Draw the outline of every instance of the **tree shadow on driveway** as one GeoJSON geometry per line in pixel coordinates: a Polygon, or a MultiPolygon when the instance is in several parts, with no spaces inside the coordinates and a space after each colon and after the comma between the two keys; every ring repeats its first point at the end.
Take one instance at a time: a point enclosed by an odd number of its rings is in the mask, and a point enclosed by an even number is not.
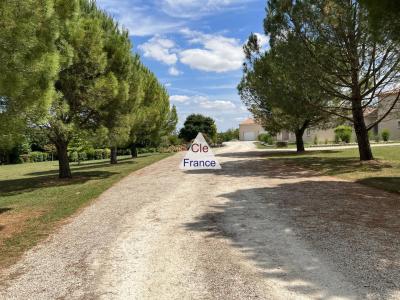
{"type": "Polygon", "coordinates": [[[281,160],[266,160],[258,151],[253,153],[233,154],[227,157],[240,159],[221,162],[222,169],[217,171],[211,170],[185,171],[189,174],[206,174],[242,180],[242,188],[217,196],[224,200],[224,204],[210,207],[209,212],[199,216],[196,221],[185,225],[186,230],[205,232],[208,238],[227,240],[242,252],[262,270],[262,275],[285,287],[288,292],[295,292],[306,298],[331,299],[335,297],[342,297],[352,299],[388,299],[396,293],[400,294],[400,196],[351,182],[343,181],[329,177],[320,177],[318,172],[296,167],[281,160]],[[341,286],[341,282],[349,282],[354,288],[348,289],[341,286]],[[254,181],[257,188],[245,188],[254,181]],[[343,278],[336,282],[334,278],[343,278]]]}
{"type": "Polygon", "coordinates": [[[209,238],[221,238],[230,240],[233,246],[238,248],[260,267],[264,277],[279,281],[287,290],[311,297],[317,293],[323,296],[319,299],[330,299],[334,297],[341,297],[365,299],[369,294],[380,299],[387,299],[395,292],[400,292],[400,202],[398,198],[392,198],[378,192],[372,193],[361,186],[346,182],[308,181],[284,184],[266,188],[244,189],[218,196],[227,200],[226,204],[212,207],[212,211],[198,217],[196,221],[185,226],[188,230],[206,232],[209,238]],[[348,294],[345,288],[343,291],[326,270],[326,266],[332,271],[337,272],[356,287],[354,294],[348,294]],[[304,249],[310,250],[304,254],[304,249]]]}

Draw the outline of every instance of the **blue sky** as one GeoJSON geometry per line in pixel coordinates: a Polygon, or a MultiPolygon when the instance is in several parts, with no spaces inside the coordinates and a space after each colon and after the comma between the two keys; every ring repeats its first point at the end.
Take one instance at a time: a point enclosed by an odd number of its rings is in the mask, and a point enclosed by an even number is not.
{"type": "MultiPolygon", "coordinates": [[[[177,106],[180,121],[178,127],[182,126],[185,119],[190,113],[201,113],[214,118],[219,131],[238,127],[239,122],[250,115],[241,102],[236,89],[241,77],[243,57],[242,47],[251,32],[263,34],[263,19],[265,15],[265,0],[97,0],[98,5],[111,14],[123,26],[129,30],[134,47],[134,51],[140,54],[143,63],[153,71],[167,88],[171,97],[171,103],[177,106]]],[[[266,45],[268,40],[263,36],[262,41],[266,45]]]]}

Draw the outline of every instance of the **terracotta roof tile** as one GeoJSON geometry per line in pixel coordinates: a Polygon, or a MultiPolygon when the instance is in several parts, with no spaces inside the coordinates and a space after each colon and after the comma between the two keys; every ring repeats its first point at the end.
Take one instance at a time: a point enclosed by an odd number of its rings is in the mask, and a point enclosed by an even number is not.
{"type": "Polygon", "coordinates": [[[251,118],[248,118],[246,119],[239,124],[241,125],[251,125],[256,124],[255,120],[251,118]]]}

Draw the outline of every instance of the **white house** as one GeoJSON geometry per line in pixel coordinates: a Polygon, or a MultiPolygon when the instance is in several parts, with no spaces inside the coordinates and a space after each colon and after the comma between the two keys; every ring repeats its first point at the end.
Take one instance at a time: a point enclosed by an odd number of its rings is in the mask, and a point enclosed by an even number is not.
{"type": "Polygon", "coordinates": [[[266,132],[262,126],[257,123],[254,119],[250,118],[248,118],[239,124],[239,139],[242,141],[253,141],[257,140],[258,135],[262,133],[266,133],[266,132]]]}

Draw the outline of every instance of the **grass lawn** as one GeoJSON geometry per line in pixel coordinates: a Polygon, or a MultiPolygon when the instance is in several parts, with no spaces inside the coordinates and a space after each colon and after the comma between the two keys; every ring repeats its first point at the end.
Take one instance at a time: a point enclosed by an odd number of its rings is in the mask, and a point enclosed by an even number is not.
{"type": "Polygon", "coordinates": [[[400,193],[400,146],[386,146],[382,147],[372,147],[376,161],[360,163],[357,149],[353,149],[339,150],[335,149],[323,151],[308,151],[303,154],[297,154],[293,152],[277,153],[272,153],[268,157],[268,159],[281,161],[282,163],[299,165],[299,166],[317,171],[322,174],[335,176],[377,188],[392,192],[400,193]]]}
{"type": "Polygon", "coordinates": [[[60,222],[94,199],[116,182],[130,173],[169,156],[171,154],[153,154],[149,155],[142,155],[135,159],[120,156],[118,165],[110,165],[109,160],[89,161],[80,164],[74,163],[70,165],[74,176],[72,180],[58,180],[58,162],[47,162],[0,166],[0,269],[12,263],[27,249],[35,245],[39,241],[49,235],[60,222]]]}

